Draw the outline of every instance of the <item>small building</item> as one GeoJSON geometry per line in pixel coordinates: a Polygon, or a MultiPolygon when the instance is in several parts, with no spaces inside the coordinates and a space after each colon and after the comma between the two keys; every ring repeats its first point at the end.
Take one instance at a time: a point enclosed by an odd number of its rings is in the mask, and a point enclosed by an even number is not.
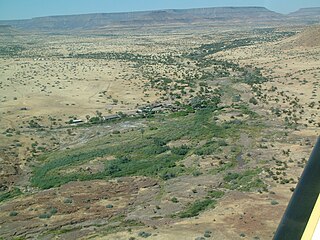
{"type": "Polygon", "coordinates": [[[154,113],[159,113],[164,111],[166,109],[161,106],[157,106],[159,107],[155,107],[151,109],[151,112],[154,113]]]}
{"type": "Polygon", "coordinates": [[[117,119],[121,119],[121,116],[116,114],[117,115],[113,115],[103,116],[103,120],[106,121],[114,120],[117,119]]]}
{"type": "Polygon", "coordinates": [[[69,122],[72,124],[78,124],[83,123],[83,120],[79,119],[73,119],[73,120],[69,122]]]}

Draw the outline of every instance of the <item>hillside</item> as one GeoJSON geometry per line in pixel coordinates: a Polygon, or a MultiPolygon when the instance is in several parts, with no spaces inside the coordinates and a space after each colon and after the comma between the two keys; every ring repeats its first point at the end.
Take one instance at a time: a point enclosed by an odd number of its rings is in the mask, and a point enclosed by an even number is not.
{"type": "Polygon", "coordinates": [[[316,7],[312,8],[302,8],[297,11],[294,12],[289,14],[289,16],[294,17],[309,17],[314,16],[319,18],[320,16],[320,7],[316,7]]]}
{"type": "Polygon", "coordinates": [[[320,27],[319,25],[317,26],[311,27],[307,29],[298,35],[295,41],[294,41],[296,46],[299,47],[315,47],[320,46],[320,27]]]}
{"type": "Polygon", "coordinates": [[[42,17],[24,20],[8,21],[0,21],[0,24],[8,24],[18,28],[41,30],[57,30],[80,29],[92,29],[117,25],[146,25],[157,24],[180,23],[189,23],[223,21],[225,22],[237,20],[248,20],[256,22],[262,22],[268,20],[279,20],[284,17],[280,14],[276,13],[262,7],[221,7],[217,8],[201,8],[197,9],[175,10],[146,11],[127,13],[105,13],[57,16],[42,17]]]}
{"type": "Polygon", "coordinates": [[[320,8],[318,7],[314,7],[316,8],[302,8],[297,11],[294,12],[287,15],[288,20],[292,22],[293,23],[300,25],[303,23],[308,24],[319,24],[320,22],[320,8]]]}

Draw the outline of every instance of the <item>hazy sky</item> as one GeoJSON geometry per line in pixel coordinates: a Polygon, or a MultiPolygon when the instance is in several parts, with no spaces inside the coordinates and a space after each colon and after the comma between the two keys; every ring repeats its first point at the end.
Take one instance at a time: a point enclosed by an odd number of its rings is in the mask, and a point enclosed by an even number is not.
{"type": "Polygon", "coordinates": [[[187,8],[210,7],[233,6],[262,6],[274,11],[282,13],[287,13],[292,12],[304,7],[320,7],[320,0],[0,0],[0,20],[23,19],[42,16],[62,15],[86,13],[101,13],[134,11],[164,9],[182,9],[187,8]]]}

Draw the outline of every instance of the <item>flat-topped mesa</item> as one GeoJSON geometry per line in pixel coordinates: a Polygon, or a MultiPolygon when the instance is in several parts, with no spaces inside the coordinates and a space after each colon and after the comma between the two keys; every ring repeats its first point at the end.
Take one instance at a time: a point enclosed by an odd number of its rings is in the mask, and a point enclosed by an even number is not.
{"type": "Polygon", "coordinates": [[[122,26],[129,25],[144,25],[176,23],[209,22],[220,21],[229,22],[227,21],[242,20],[258,21],[267,20],[278,20],[284,17],[283,15],[269,10],[263,7],[217,7],[215,8],[205,8],[183,9],[174,9],[151,11],[130,12],[116,13],[104,13],[88,14],[74,15],[56,16],[40,17],[23,20],[0,21],[0,24],[9,24],[15,27],[24,29],[47,30],[88,29],[93,29],[102,27],[118,25],[122,26]]]}
{"type": "Polygon", "coordinates": [[[270,23],[275,23],[276,25],[295,24],[301,25],[318,23],[320,20],[320,8],[303,8],[295,12],[286,15],[274,12],[264,7],[215,7],[211,8],[175,9],[147,11],[126,12],[114,13],[98,13],[74,15],[48,16],[22,20],[16,20],[0,21],[0,25],[11,25],[12,27],[24,30],[56,31],[85,30],[103,29],[110,27],[143,26],[179,24],[189,25],[195,23],[204,23],[229,24],[233,25],[237,22],[239,24],[244,25],[248,23],[255,25],[270,23]]]}
{"type": "Polygon", "coordinates": [[[188,13],[194,15],[194,16],[205,17],[213,17],[218,16],[216,15],[222,16],[225,18],[233,18],[240,17],[240,18],[252,16],[253,17],[262,16],[266,16],[281,17],[282,15],[283,14],[276,13],[264,7],[216,7],[214,8],[199,8],[195,9],[177,10],[174,11],[183,11],[184,13],[188,13]]]}

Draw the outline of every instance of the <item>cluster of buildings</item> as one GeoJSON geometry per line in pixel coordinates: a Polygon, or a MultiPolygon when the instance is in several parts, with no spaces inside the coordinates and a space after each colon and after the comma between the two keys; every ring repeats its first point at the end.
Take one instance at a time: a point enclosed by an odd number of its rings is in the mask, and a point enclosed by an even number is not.
{"type": "MultiPolygon", "coordinates": [[[[180,108],[170,103],[152,103],[154,104],[143,105],[145,106],[140,106],[136,111],[125,113],[102,116],[101,119],[104,122],[112,121],[115,120],[120,119],[124,117],[143,117],[147,116],[151,114],[161,113],[168,112],[177,112],[180,108]]],[[[74,119],[70,121],[71,126],[72,125],[77,125],[82,124],[89,121],[85,121],[81,119],[74,119]]]]}

